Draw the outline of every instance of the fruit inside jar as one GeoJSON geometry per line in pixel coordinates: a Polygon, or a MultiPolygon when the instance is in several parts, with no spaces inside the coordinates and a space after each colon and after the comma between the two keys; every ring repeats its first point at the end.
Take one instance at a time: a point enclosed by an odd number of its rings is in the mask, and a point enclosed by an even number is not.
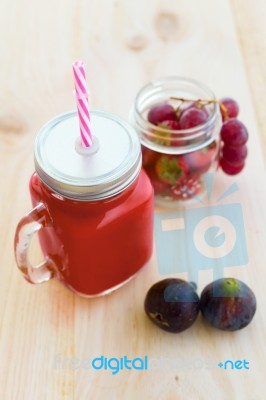
{"type": "Polygon", "coordinates": [[[220,150],[220,131],[222,123],[222,118],[219,105],[210,89],[198,82],[190,79],[174,77],[152,82],[141,89],[136,98],[131,121],[139,134],[142,145],[143,166],[147,173],[153,185],[155,193],[155,200],[158,205],[175,206],[194,199],[196,197],[202,197],[204,192],[204,174],[217,170],[220,150]]]}
{"type": "Polygon", "coordinates": [[[192,199],[202,193],[204,185],[203,178],[204,174],[212,170],[217,164],[217,156],[219,152],[219,145],[215,140],[212,143],[201,149],[182,154],[166,154],[157,152],[142,145],[143,166],[147,173],[151,181],[158,202],[164,198],[171,201],[186,201],[192,199]]]}

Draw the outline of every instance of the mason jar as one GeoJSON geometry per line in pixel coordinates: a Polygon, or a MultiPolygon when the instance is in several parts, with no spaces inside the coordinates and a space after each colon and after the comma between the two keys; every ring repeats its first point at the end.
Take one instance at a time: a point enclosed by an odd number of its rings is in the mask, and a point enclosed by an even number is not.
{"type": "Polygon", "coordinates": [[[29,183],[29,187],[33,208],[27,215],[22,218],[17,226],[14,243],[17,265],[27,281],[33,284],[41,283],[55,278],[76,294],[87,297],[93,297],[107,294],[118,288],[130,280],[149,260],[152,254],[153,236],[153,189],[145,172],[141,167],[141,150],[138,136],[130,124],[117,116],[103,111],[91,111],[91,121],[93,129],[93,145],[87,149],[82,146],[79,131],[79,119],[76,111],[70,111],[54,118],[41,129],[36,138],[34,151],[35,169],[29,183]],[[37,232],[43,254],[43,261],[37,265],[31,265],[29,251],[32,238],[37,232]]]}
{"type": "Polygon", "coordinates": [[[222,120],[219,105],[212,91],[205,85],[195,80],[182,77],[170,77],[153,81],[144,86],[137,94],[130,117],[131,122],[137,131],[142,145],[143,166],[147,173],[154,188],[156,204],[171,206],[186,204],[197,197],[203,197],[205,192],[204,187],[204,174],[217,171],[220,148],[219,136],[222,120]],[[194,124],[187,116],[202,114],[203,110],[206,115],[196,126],[189,127],[194,124]],[[165,121],[160,121],[163,117],[160,112],[165,112],[165,121]],[[187,110],[194,108],[201,111],[192,112],[187,110]],[[159,107],[167,105],[165,111],[159,107]],[[185,112],[187,118],[183,117],[185,112]]]}

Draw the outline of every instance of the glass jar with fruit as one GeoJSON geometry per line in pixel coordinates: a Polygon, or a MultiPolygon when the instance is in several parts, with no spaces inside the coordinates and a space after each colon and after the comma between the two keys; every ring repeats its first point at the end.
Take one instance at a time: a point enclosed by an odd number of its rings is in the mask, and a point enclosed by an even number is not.
{"type": "Polygon", "coordinates": [[[131,116],[131,120],[139,134],[142,145],[143,166],[147,173],[154,187],[156,203],[169,206],[180,204],[203,194],[204,190],[203,177],[208,172],[215,171],[219,165],[220,149],[220,133],[222,125],[222,118],[221,111],[226,113],[226,108],[216,100],[211,90],[203,84],[191,79],[178,77],[172,77],[154,81],[142,88],[137,95],[131,116]]]}

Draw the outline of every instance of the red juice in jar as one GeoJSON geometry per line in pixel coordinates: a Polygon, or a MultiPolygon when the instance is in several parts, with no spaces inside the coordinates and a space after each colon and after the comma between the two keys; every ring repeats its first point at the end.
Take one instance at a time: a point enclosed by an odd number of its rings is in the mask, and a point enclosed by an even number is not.
{"type": "Polygon", "coordinates": [[[93,134],[93,146],[87,150],[80,146],[78,135],[78,119],[75,111],[61,115],[45,125],[37,137],[35,145],[35,161],[36,171],[30,179],[30,191],[34,210],[22,219],[18,227],[15,244],[17,262],[26,279],[32,283],[37,283],[55,277],[76,293],[86,296],[106,294],[122,285],[137,273],[148,261],[152,252],[153,230],[153,190],[147,175],[141,168],[141,156],[139,140],[133,128],[120,118],[110,114],[96,111],[91,113],[93,134]],[[39,238],[45,261],[38,268],[30,266],[27,253],[28,244],[26,236],[32,235],[35,231],[39,231],[39,238]]]}

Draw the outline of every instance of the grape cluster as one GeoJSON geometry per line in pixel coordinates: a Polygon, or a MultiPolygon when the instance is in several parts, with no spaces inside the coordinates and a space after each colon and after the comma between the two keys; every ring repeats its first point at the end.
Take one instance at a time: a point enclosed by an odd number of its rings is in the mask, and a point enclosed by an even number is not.
{"type": "Polygon", "coordinates": [[[238,174],[244,168],[247,151],[248,132],[243,123],[237,119],[239,107],[236,101],[230,98],[224,98],[219,101],[212,99],[207,100],[203,99],[195,100],[175,97],[171,97],[167,102],[156,104],[150,108],[145,116],[149,123],[149,130],[148,139],[162,147],[191,147],[193,143],[186,132],[202,126],[207,123],[211,116],[213,103],[219,104],[223,122],[220,134],[222,146],[220,151],[216,138],[207,146],[195,151],[180,151],[181,154],[167,154],[142,146],[143,165],[153,185],[156,194],[174,200],[188,200],[199,194],[202,188],[201,176],[209,171],[214,161],[218,159],[220,166],[224,172],[230,175],[238,174]]]}
{"type": "Polygon", "coordinates": [[[246,143],[248,139],[248,132],[244,124],[239,120],[237,118],[239,111],[239,107],[236,101],[230,98],[225,98],[220,100],[220,108],[223,120],[223,124],[221,130],[221,140],[223,143],[220,159],[220,165],[223,171],[227,174],[231,175],[235,175],[242,171],[245,165],[245,161],[248,153],[246,143]]]}

